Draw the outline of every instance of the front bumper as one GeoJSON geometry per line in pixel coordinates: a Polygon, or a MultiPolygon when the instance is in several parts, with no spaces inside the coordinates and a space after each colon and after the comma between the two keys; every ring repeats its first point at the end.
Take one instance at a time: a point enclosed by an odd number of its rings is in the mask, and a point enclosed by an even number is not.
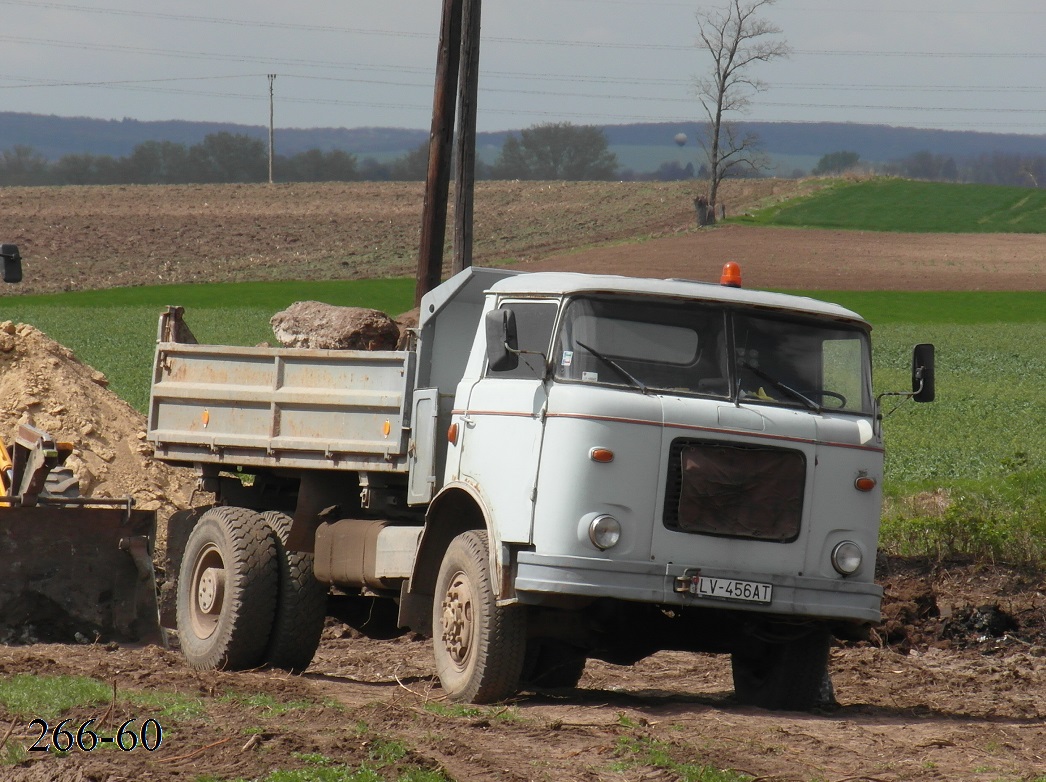
{"type": "Polygon", "coordinates": [[[523,551],[517,554],[515,587],[520,603],[541,604],[543,594],[608,598],[670,606],[686,606],[754,612],[785,617],[812,618],[868,624],[879,622],[883,590],[877,584],[836,579],[757,574],[748,572],[701,568],[700,575],[722,579],[752,581],[773,584],[772,602],[768,604],[700,597],[675,591],[676,578],[697,574],[696,568],[678,564],[662,564],[564,556],[552,556],[523,551]]]}

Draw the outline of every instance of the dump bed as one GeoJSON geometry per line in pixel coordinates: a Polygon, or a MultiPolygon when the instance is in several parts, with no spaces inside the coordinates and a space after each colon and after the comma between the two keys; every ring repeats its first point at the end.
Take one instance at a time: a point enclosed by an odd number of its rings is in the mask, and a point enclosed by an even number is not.
{"type": "Polygon", "coordinates": [[[199,345],[173,341],[180,328],[180,309],[162,314],[153,371],[147,438],[155,445],[157,457],[172,463],[208,463],[241,466],[408,472],[407,451],[415,360],[414,351],[369,351],[199,345]]]}

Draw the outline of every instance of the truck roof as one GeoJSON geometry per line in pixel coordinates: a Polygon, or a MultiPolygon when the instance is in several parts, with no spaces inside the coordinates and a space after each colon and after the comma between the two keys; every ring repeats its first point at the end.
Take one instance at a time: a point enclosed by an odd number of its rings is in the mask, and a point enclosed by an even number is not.
{"type": "Polygon", "coordinates": [[[824,316],[856,322],[868,326],[867,322],[858,314],[839,305],[806,297],[765,291],[724,286],[720,284],[680,279],[659,279],[563,272],[521,272],[501,279],[490,286],[490,290],[499,294],[522,295],[574,295],[588,293],[641,294],[752,306],[824,316]]]}

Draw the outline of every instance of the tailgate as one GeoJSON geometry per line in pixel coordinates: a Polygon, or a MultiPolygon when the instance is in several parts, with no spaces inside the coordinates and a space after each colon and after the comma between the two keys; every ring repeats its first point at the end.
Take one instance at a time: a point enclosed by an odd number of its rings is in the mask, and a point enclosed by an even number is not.
{"type": "Polygon", "coordinates": [[[406,472],[415,354],[410,351],[372,351],[216,346],[162,342],[157,347],[149,412],[148,434],[160,459],[177,462],[329,469],[399,471],[406,472]]]}

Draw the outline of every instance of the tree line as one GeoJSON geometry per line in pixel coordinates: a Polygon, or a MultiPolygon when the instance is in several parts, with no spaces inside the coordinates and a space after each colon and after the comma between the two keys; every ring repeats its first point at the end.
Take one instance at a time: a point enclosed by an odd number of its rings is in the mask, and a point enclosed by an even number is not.
{"type": "MultiPolygon", "coordinates": [[[[202,142],[191,146],[169,141],[150,141],[137,145],[127,157],[71,153],[51,162],[29,146],[19,145],[0,153],[0,186],[154,184],[259,183],[269,180],[269,155],[266,143],[246,135],[223,132],[206,136],[202,142]]],[[[548,123],[521,131],[519,138],[510,135],[493,165],[477,161],[476,177],[480,179],[531,179],[608,180],[616,178],[618,164],[602,129],[568,123],[548,123]]],[[[340,150],[313,149],[290,156],[276,155],[273,159],[273,180],[282,182],[421,181],[427,176],[428,144],[385,163],[340,150]]]]}
{"type": "MultiPolygon", "coordinates": [[[[127,157],[71,153],[51,162],[28,146],[16,146],[0,153],[0,186],[252,183],[268,182],[268,146],[261,141],[245,135],[222,132],[206,136],[201,143],[189,146],[169,141],[150,141],[137,145],[127,157]]],[[[708,166],[667,162],[651,173],[642,173],[621,169],[602,129],[562,123],[536,125],[507,137],[494,164],[477,161],[476,179],[511,180],[681,180],[709,178],[708,166]]],[[[810,173],[816,176],[832,176],[854,170],[928,180],[1037,187],[1046,185],[1046,156],[994,153],[963,159],[922,151],[884,165],[872,166],[863,163],[858,152],[836,151],[824,155],[810,173]]],[[[382,162],[343,151],[313,149],[290,156],[277,155],[273,162],[273,179],[280,182],[423,181],[427,171],[428,147],[427,143],[394,159],[382,162]]],[[[726,172],[726,176],[760,176],[762,172],[747,169],[726,172]]],[[[790,177],[802,177],[807,173],[797,169],[790,177]]]]}

